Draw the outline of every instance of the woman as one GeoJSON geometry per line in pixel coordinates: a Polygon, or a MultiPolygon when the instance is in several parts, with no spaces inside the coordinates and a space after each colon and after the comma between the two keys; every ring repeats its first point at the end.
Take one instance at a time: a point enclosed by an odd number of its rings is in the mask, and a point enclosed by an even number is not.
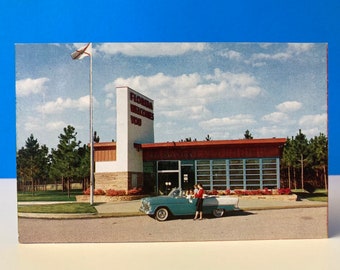
{"type": "Polygon", "coordinates": [[[195,184],[194,187],[194,195],[196,195],[197,194],[199,189],[198,188],[197,184],[195,184]]]}
{"type": "Polygon", "coordinates": [[[198,184],[198,191],[195,195],[195,198],[197,198],[196,207],[196,213],[194,219],[195,221],[198,217],[199,214],[199,220],[202,220],[203,218],[203,200],[204,190],[201,184],[198,184]]]}

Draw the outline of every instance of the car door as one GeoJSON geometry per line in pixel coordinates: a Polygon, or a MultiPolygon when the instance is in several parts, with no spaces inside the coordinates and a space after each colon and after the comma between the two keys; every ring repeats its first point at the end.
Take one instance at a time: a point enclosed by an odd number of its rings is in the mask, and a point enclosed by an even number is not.
{"type": "Polygon", "coordinates": [[[188,199],[185,197],[175,197],[173,201],[172,213],[175,215],[187,215],[194,214],[195,212],[196,204],[196,200],[198,199],[188,199]]]}

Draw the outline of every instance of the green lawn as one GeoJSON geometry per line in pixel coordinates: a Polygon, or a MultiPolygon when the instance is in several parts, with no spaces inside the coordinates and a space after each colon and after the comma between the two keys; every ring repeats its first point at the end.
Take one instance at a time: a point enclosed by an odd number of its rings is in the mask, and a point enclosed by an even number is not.
{"type": "Polygon", "coordinates": [[[292,190],[293,195],[294,194],[296,194],[302,199],[306,199],[312,201],[328,202],[328,193],[326,190],[322,189],[318,189],[314,192],[313,193],[309,193],[303,190],[299,189],[300,190],[292,190]]]}
{"type": "Polygon", "coordinates": [[[67,191],[61,192],[63,191],[58,191],[52,190],[50,191],[37,191],[32,194],[32,192],[18,192],[17,197],[17,201],[21,202],[24,201],[76,201],[75,195],[79,195],[83,194],[81,190],[72,190],[70,193],[70,197],[68,197],[68,195],[67,191]]]}
{"type": "Polygon", "coordinates": [[[23,213],[47,213],[56,214],[60,213],[71,214],[92,213],[97,213],[97,212],[94,206],[92,206],[88,203],[61,203],[63,204],[59,204],[37,205],[26,205],[18,206],[18,212],[23,213]]]}

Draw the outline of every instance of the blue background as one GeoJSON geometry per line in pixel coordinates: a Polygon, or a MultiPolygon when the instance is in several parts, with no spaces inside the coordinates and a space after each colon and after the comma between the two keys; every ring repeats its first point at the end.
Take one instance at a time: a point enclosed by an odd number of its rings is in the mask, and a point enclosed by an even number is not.
{"type": "Polygon", "coordinates": [[[147,1],[135,0],[126,1],[108,0],[86,1],[68,0],[16,0],[8,1],[0,0],[0,87],[2,94],[0,100],[0,128],[2,152],[0,163],[0,178],[16,178],[15,157],[16,152],[15,133],[15,43],[91,42],[150,41],[194,41],[253,42],[327,42],[329,46],[329,160],[329,175],[340,175],[340,169],[337,165],[339,140],[337,138],[338,131],[337,118],[340,109],[338,105],[340,76],[339,71],[340,58],[339,53],[340,37],[339,26],[340,4],[337,0],[331,1],[263,0],[255,1],[251,0],[235,1],[212,0],[208,1],[198,0],[147,1]]]}

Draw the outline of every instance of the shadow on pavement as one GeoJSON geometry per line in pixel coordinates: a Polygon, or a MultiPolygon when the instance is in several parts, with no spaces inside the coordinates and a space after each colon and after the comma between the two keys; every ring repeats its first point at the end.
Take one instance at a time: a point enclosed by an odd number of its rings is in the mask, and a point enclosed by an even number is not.
{"type": "MultiPolygon", "coordinates": [[[[238,210],[236,211],[231,211],[226,213],[221,217],[216,217],[211,214],[207,214],[203,215],[203,219],[214,219],[227,218],[233,216],[245,216],[254,215],[254,213],[247,211],[242,210],[238,210]]],[[[168,217],[167,221],[174,220],[189,220],[194,218],[194,215],[176,216],[172,216],[172,215],[168,217]]],[[[154,217],[152,216],[148,216],[152,219],[154,219],[154,217]]]]}

